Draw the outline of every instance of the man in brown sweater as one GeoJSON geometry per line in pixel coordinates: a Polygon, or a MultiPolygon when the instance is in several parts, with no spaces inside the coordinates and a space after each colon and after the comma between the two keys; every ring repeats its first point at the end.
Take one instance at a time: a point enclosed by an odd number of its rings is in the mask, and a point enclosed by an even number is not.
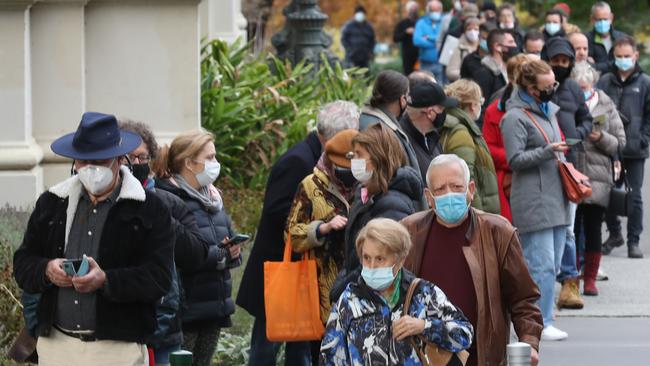
{"type": "Polygon", "coordinates": [[[542,328],[542,316],[537,304],[541,294],[529,274],[515,228],[503,217],[471,208],[471,199],[474,195],[475,185],[470,179],[469,169],[466,163],[455,155],[442,154],[434,159],[428,167],[426,197],[433,209],[417,213],[402,220],[413,240],[413,245],[404,266],[418,276],[435,284],[445,292],[450,300],[460,308],[474,326],[475,336],[467,366],[504,364],[506,360],[506,346],[509,341],[510,318],[520,341],[532,345],[531,365],[537,365],[539,344],[542,328]]]}

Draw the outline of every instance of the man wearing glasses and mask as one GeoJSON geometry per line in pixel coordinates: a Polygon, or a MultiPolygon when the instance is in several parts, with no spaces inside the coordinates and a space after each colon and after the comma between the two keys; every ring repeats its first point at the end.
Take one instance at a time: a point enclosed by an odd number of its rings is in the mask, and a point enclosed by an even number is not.
{"type": "Polygon", "coordinates": [[[89,111],[83,115],[77,131],[55,140],[50,147],[56,154],[73,159],[76,174],[51,188],[39,197],[29,221],[23,242],[14,255],[14,276],[23,291],[42,294],[38,307],[37,348],[40,365],[149,365],[145,341],[155,330],[156,316],[154,304],[170,289],[174,236],[169,211],[159,198],[143,189],[142,185],[123,164],[125,155],[141,145],[141,138],[136,134],[119,130],[115,116],[89,111]]]}

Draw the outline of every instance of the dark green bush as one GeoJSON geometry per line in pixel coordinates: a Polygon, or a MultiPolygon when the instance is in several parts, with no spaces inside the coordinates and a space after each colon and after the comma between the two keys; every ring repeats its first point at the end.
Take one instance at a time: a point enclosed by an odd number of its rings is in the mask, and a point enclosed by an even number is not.
{"type": "Polygon", "coordinates": [[[365,70],[355,69],[343,70],[339,64],[332,66],[326,64],[316,72],[311,65],[302,63],[295,66],[280,60],[273,55],[253,56],[249,53],[250,45],[238,41],[231,45],[215,39],[203,47],[201,68],[202,74],[202,126],[216,134],[217,157],[221,161],[224,172],[235,186],[257,188],[264,186],[269,169],[277,157],[302,138],[314,124],[317,112],[324,103],[340,99],[347,100],[360,104],[366,100],[369,94],[368,81],[365,70]]]}

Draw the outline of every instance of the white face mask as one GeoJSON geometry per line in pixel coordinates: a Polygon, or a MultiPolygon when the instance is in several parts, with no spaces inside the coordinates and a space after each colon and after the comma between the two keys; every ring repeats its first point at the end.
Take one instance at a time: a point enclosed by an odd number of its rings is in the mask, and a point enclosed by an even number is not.
{"type": "Polygon", "coordinates": [[[113,173],[112,168],[115,163],[115,158],[109,166],[87,165],[78,170],[78,175],[81,182],[87,192],[95,196],[99,194],[104,193],[113,181],[114,176],[113,173]]]}
{"type": "Polygon", "coordinates": [[[365,14],[362,12],[357,12],[354,17],[357,22],[363,22],[365,19],[365,14]]]}
{"type": "Polygon", "coordinates": [[[479,39],[479,30],[469,30],[465,32],[465,35],[468,41],[473,42],[477,42],[479,39]]]}
{"type": "Polygon", "coordinates": [[[204,170],[201,172],[195,174],[198,184],[202,187],[208,186],[214,182],[219,176],[221,167],[219,162],[217,160],[209,161],[207,160],[203,162],[204,166],[204,170]]]}
{"type": "Polygon", "coordinates": [[[370,179],[372,175],[372,171],[370,172],[366,171],[366,159],[351,159],[351,168],[352,174],[356,180],[362,183],[366,182],[370,179]]]}
{"type": "Polygon", "coordinates": [[[513,29],[514,27],[514,23],[500,23],[499,25],[501,29],[513,29]]]}

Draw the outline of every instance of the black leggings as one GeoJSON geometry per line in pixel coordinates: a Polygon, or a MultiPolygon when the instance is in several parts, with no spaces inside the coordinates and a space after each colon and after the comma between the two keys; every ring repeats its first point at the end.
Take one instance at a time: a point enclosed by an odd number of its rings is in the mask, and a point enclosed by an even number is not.
{"type": "MultiPolygon", "coordinates": [[[[576,223],[582,222],[582,227],[584,228],[585,242],[585,252],[600,252],[602,248],[602,237],[601,230],[605,212],[605,208],[601,206],[590,204],[579,204],[576,213],[576,223]]],[[[576,242],[578,244],[580,237],[580,225],[574,225],[575,230],[576,242]]]]}

